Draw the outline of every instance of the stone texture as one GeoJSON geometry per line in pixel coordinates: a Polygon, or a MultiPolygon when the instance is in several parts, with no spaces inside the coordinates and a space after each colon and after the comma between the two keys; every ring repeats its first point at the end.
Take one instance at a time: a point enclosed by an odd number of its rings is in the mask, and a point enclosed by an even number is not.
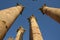
{"type": "Polygon", "coordinates": [[[42,35],[40,31],[39,26],[38,26],[36,18],[35,18],[33,14],[29,19],[30,25],[30,40],[43,40],[42,35]]]}
{"type": "Polygon", "coordinates": [[[45,5],[44,6],[43,5],[41,9],[40,7],[40,9],[42,13],[47,15],[54,19],[55,20],[59,23],[60,23],[60,8],[57,8],[49,7],[45,5]]]}
{"type": "Polygon", "coordinates": [[[21,15],[22,9],[23,11],[23,6],[21,5],[16,5],[18,6],[11,7],[6,9],[0,10],[0,40],[4,40],[3,39],[5,36],[7,32],[11,26],[12,24],[18,16],[20,13],[21,15]]]}
{"type": "Polygon", "coordinates": [[[17,34],[15,40],[22,40],[23,39],[23,35],[25,31],[23,27],[21,27],[17,30],[17,34]]]}
{"type": "Polygon", "coordinates": [[[11,37],[9,37],[8,40],[15,40],[11,37]]]}

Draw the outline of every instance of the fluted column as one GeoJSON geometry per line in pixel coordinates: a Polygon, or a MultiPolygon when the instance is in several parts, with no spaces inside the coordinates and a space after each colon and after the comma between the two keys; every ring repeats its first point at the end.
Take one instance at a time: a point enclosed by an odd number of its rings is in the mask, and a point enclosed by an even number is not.
{"type": "Polygon", "coordinates": [[[17,30],[17,34],[15,40],[23,40],[23,35],[25,31],[26,30],[22,27],[21,27],[17,30]]]}
{"type": "Polygon", "coordinates": [[[47,4],[45,4],[41,7],[43,8],[40,8],[40,9],[42,13],[47,15],[54,19],[55,20],[59,23],[60,23],[60,8],[49,7],[45,5],[47,4]]]}
{"type": "Polygon", "coordinates": [[[33,15],[29,18],[28,18],[30,26],[30,30],[29,28],[30,32],[30,40],[43,40],[42,35],[40,30],[36,19],[34,15],[33,15]]]}
{"type": "Polygon", "coordinates": [[[0,40],[4,40],[3,39],[5,36],[7,32],[8,31],[12,24],[18,16],[20,14],[21,14],[22,11],[24,7],[21,5],[17,5],[6,9],[0,10],[0,40]]]}

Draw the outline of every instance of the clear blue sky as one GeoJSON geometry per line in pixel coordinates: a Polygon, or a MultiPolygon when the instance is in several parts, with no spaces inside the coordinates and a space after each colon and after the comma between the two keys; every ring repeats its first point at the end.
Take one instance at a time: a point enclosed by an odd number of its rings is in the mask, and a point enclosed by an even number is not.
{"type": "Polygon", "coordinates": [[[53,7],[60,8],[60,0],[38,0],[34,1],[30,0],[0,0],[0,10],[3,9],[17,5],[15,4],[18,3],[22,3],[20,4],[24,5],[25,8],[22,14],[22,15],[19,16],[14,23],[10,29],[7,33],[7,34],[4,39],[5,40],[7,40],[7,38],[12,36],[14,39],[16,35],[16,31],[19,27],[20,26],[22,25],[26,30],[25,34],[24,32],[23,40],[29,40],[29,23],[27,19],[29,17],[33,14],[34,14],[37,19],[37,21],[39,25],[40,31],[41,29],[42,35],[44,40],[60,40],[60,24],[55,21],[48,16],[46,15],[44,15],[40,12],[42,11],[37,10],[45,3],[49,6],[53,7]]]}

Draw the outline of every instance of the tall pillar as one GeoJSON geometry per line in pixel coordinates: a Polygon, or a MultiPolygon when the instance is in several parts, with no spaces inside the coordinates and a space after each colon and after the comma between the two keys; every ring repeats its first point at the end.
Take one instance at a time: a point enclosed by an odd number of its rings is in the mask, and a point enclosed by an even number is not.
{"type": "Polygon", "coordinates": [[[0,10],[0,40],[4,40],[3,39],[5,36],[7,32],[11,26],[12,24],[18,16],[20,13],[21,15],[22,9],[23,11],[23,6],[21,5],[17,5],[13,7],[11,7],[6,9],[0,10]]]}
{"type": "Polygon", "coordinates": [[[42,7],[41,9],[40,7],[40,9],[42,13],[47,15],[54,19],[55,20],[59,23],[60,23],[60,8],[55,8],[46,6],[46,5],[45,3],[42,7]]]}
{"type": "Polygon", "coordinates": [[[25,31],[23,27],[21,27],[17,30],[17,34],[15,40],[23,40],[23,35],[25,31]]]}
{"type": "Polygon", "coordinates": [[[29,18],[28,19],[30,23],[30,40],[43,40],[42,35],[40,31],[39,27],[37,23],[37,21],[34,15],[33,15],[29,18]]]}
{"type": "Polygon", "coordinates": [[[15,40],[11,37],[9,37],[8,40],[15,40]]]}

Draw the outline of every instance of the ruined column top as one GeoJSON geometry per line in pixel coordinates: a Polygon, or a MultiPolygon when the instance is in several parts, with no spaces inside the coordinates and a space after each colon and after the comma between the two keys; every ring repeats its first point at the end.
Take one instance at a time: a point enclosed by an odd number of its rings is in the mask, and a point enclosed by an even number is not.
{"type": "Polygon", "coordinates": [[[20,11],[21,15],[25,7],[20,3],[21,4],[17,3],[16,6],[21,6],[23,8],[21,12],[20,11]]]}
{"type": "Polygon", "coordinates": [[[45,3],[41,8],[38,9],[44,14],[43,12],[43,8],[47,6],[46,5],[45,3]]]}
{"type": "Polygon", "coordinates": [[[17,3],[16,6],[22,6],[23,8],[21,12],[21,15],[25,7],[21,4],[17,3]]]}
{"type": "Polygon", "coordinates": [[[36,19],[37,22],[37,20],[35,16],[33,15],[31,16],[28,18],[27,18],[29,22],[31,22],[29,21],[33,18],[36,19]]]}
{"type": "Polygon", "coordinates": [[[9,37],[8,40],[14,40],[14,38],[13,37],[9,37]]]}
{"type": "Polygon", "coordinates": [[[17,29],[17,33],[20,29],[21,30],[25,31],[25,29],[21,26],[17,29]]]}

